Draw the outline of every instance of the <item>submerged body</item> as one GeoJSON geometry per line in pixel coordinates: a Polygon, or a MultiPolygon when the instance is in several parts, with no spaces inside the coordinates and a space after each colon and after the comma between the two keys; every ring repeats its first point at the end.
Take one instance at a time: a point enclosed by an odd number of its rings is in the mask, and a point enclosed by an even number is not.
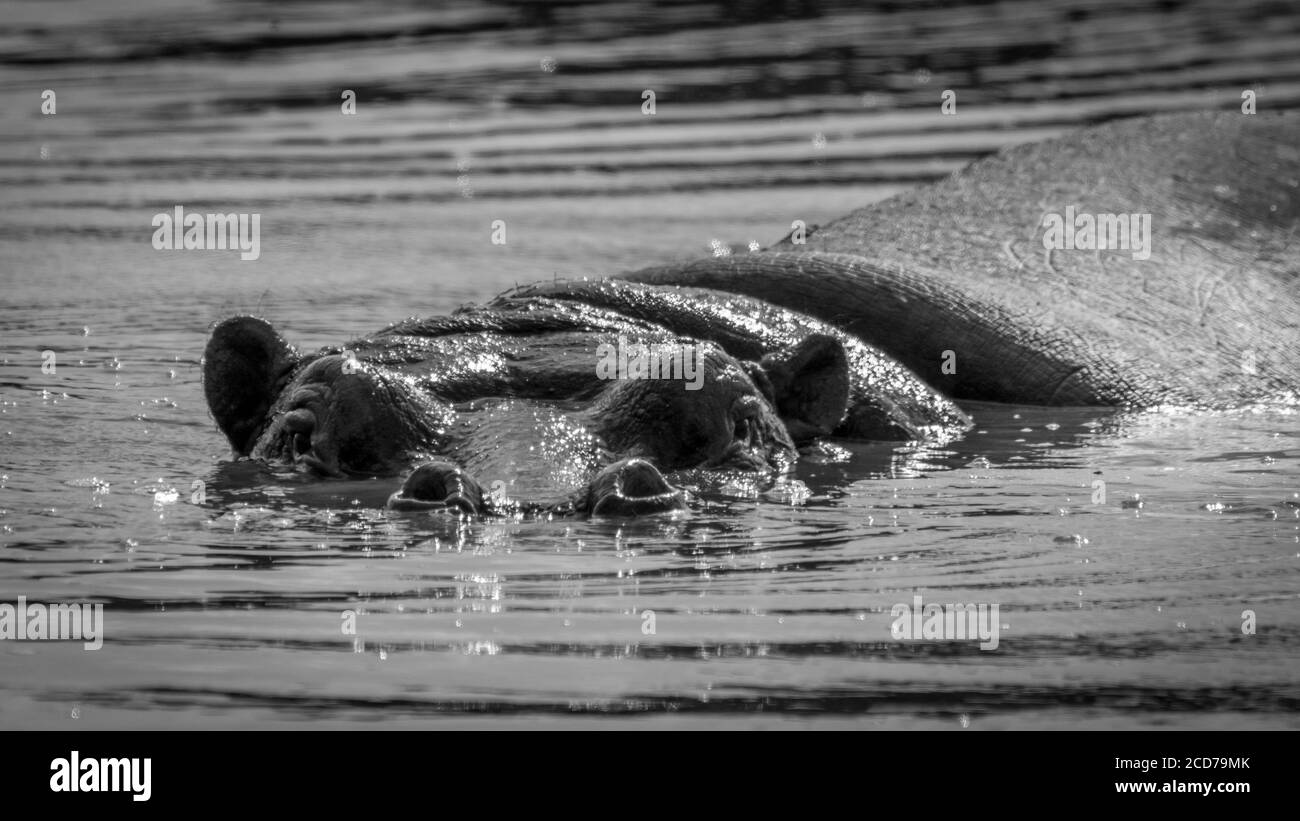
{"type": "Polygon", "coordinates": [[[389,502],[398,508],[453,507],[479,512],[523,505],[563,511],[633,514],[681,508],[684,497],[662,474],[695,469],[771,474],[789,467],[800,445],[822,436],[903,440],[966,429],[970,419],[946,397],[1048,404],[1147,406],[1170,402],[1223,406],[1259,401],[1294,401],[1300,369],[1300,303],[1296,295],[1300,198],[1300,117],[1201,114],[1120,122],[1041,144],[1010,149],[934,186],[856,212],[807,238],[766,252],[648,269],[611,281],[556,281],[521,288],[445,317],[409,320],[347,346],[301,356],[263,321],[239,316],[216,327],[205,354],[205,389],[213,415],[239,455],[296,465],[321,475],[396,475],[418,464],[389,502]],[[1051,247],[1055,212],[1138,215],[1144,248],[1125,257],[1051,247]],[[610,372],[609,353],[629,346],[690,351],[692,368],[665,374],[639,361],[631,373],[610,372]]]}

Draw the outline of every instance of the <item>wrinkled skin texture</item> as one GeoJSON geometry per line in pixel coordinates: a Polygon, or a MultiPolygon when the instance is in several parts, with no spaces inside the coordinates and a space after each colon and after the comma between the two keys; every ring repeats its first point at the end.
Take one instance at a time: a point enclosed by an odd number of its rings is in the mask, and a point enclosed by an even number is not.
{"type": "MultiPolygon", "coordinates": [[[[518,288],[495,299],[491,306],[510,306],[520,299],[542,297],[575,310],[610,310],[631,321],[652,322],[685,337],[711,340],[742,361],[762,362],[764,374],[783,388],[789,381],[788,373],[800,371],[810,363],[790,361],[790,353],[798,341],[811,335],[831,336],[840,342],[848,358],[850,386],[849,411],[837,424],[824,418],[818,424],[831,427],[834,437],[900,441],[925,438],[934,433],[962,430],[970,424],[967,415],[895,360],[834,325],[758,299],[722,291],[682,287],[653,287],[617,280],[558,280],[518,288]]],[[[788,425],[802,414],[784,413],[788,425]]],[[[800,431],[795,431],[796,438],[812,438],[800,431]]]]}
{"type": "Polygon", "coordinates": [[[1216,408],[1295,401],[1300,375],[1300,112],[1244,114],[1233,111],[1138,118],[1114,122],[1037,144],[1012,147],[937,183],[861,209],[809,234],[801,246],[787,239],[764,252],[640,270],[626,277],[642,283],[690,285],[745,294],[826,320],[889,354],[947,396],[1031,404],[1148,407],[1170,403],[1216,408]],[[1044,250],[1043,213],[1063,214],[1069,205],[1079,213],[1150,213],[1152,218],[1150,259],[1136,261],[1126,251],[1044,250]],[[942,372],[945,350],[956,354],[956,373],[942,372]]]}
{"type": "Polygon", "coordinates": [[[216,327],[205,356],[205,388],[214,416],[237,453],[325,475],[399,475],[415,465],[389,503],[399,509],[450,507],[475,512],[531,506],[604,515],[633,515],[681,508],[685,497],[662,473],[695,469],[770,474],[789,467],[801,445],[821,436],[903,440],[965,430],[970,419],[946,397],[1038,404],[1149,407],[1169,402],[1214,407],[1296,400],[1300,370],[1300,306],[1296,294],[1300,254],[1300,115],[1169,115],[1111,123],[1044,143],[1011,148],[941,182],[870,206],[810,233],[806,245],[785,241],[764,252],[655,267],[600,281],[556,281],[527,286],[449,316],[409,320],[351,344],[356,370],[337,347],[302,357],[262,321],[240,316],[216,327]],[[672,342],[700,345],[707,378],[697,393],[672,380],[604,381],[595,376],[599,347],[622,335],[643,343],[672,342]],[[1077,212],[1152,214],[1150,259],[1113,251],[1043,250],[1043,214],[1077,212]]]}

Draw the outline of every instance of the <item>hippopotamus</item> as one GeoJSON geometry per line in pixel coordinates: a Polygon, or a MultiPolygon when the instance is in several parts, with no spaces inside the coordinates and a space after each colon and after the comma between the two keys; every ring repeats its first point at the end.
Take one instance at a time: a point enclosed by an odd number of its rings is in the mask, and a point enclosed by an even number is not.
{"type": "Polygon", "coordinates": [[[235,316],[215,326],[204,354],[204,387],[212,414],[239,456],[292,465],[321,476],[394,475],[417,465],[388,503],[397,510],[452,507],[473,513],[544,509],[551,512],[629,515],[683,509],[685,496],[662,475],[701,471],[694,479],[727,474],[779,475],[798,459],[798,448],[828,436],[907,440],[967,427],[967,415],[892,359],[826,323],[751,298],[700,289],[669,289],[610,280],[551,284],[514,291],[443,317],[408,319],[361,340],[303,355],[259,317],[235,316]]]}
{"type": "Polygon", "coordinates": [[[526,509],[619,516],[683,510],[688,501],[681,489],[722,476],[778,477],[821,438],[909,440],[958,435],[972,424],[960,400],[1139,408],[1174,404],[1215,409],[1263,402],[1295,404],[1300,371],[1300,302],[1296,295],[1300,209],[1300,115],[1197,113],[1113,121],[1046,142],[1011,147],[936,183],[860,209],[830,224],[790,235],[766,250],[663,265],[599,279],[557,279],[515,289],[447,316],[407,319],[368,337],[305,354],[292,347],[264,319],[239,315],[215,325],[204,354],[204,388],[211,412],[237,454],[324,476],[391,476],[402,480],[387,504],[397,510],[449,509],[477,514],[526,509]]]}

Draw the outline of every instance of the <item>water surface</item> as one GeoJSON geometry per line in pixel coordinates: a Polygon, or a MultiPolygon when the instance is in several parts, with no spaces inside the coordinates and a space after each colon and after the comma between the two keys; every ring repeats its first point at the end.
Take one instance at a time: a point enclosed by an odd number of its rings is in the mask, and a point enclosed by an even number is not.
{"type": "Polygon", "coordinates": [[[1134,3],[1103,14],[1088,3],[1021,2],[948,8],[807,4],[781,20],[764,20],[745,4],[455,5],[294,3],[8,3],[0,32],[0,600],[103,602],[108,638],[98,652],[74,643],[0,642],[0,726],[7,728],[552,726],[994,728],[1296,728],[1300,696],[1300,428],[1293,408],[1205,416],[1174,410],[1128,418],[1094,410],[974,405],[975,430],[941,446],[842,443],[844,454],[807,462],[772,490],[696,498],[691,515],[626,522],[478,520],[382,510],[391,481],[306,482],[233,462],[203,400],[199,360],[210,324],[235,312],[259,312],[303,348],[339,343],[411,314],[436,314],[540,277],[602,274],[709,253],[712,244],[772,243],[798,218],[811,225],[949,172],[994,149],[1118,115],[1238,105],[1242,87],[1259,88],[1261,105],[1300,105],[1299,16],[1280,4],[1134,3]],[[175,207],[262,214],[261,259],[244,263],[236,252],[156,252],[150,245],[152,215],[175,207]],[[964,642],[893,642],[890,608],[917,595],[929,602],[998,603],[1003,626],[995,652],[964,642]],[[938,115],[939,91],[959,88],[959,117],[938,115]],[[57,91],[57,115],[40,115],[41,90],[57,91]],[[357,91],[357,115],[340,113],[341,90],[357,91]],[[507,223],[507,245],[490,243],[493,220],[507,223]],[[657,90],[657,114],[642,114],[643,90],[657,90]],[[1256,613],[1256,633],[1242,634],[1244,610],[1256,613]]]}

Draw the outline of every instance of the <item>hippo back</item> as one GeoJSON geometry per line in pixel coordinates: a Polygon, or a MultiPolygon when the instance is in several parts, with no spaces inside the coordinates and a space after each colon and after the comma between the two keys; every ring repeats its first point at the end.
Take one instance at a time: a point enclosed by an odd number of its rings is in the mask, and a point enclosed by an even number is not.
{"type": "Polygon", "coordinates": [[[1257,401],[1294,402],[1300,371],[1300,302],[1296,289],[1300,258],[1300,112],[1280,114],[1198,113],[1123,120],[1036,144],[1015,146],[932,185],[868,206],[813,231],[801,245],[790,237],[763,253],[643,270],[627,276],[639,281],[723,288],[785,304],[840,325],[881,347],[941,390],[958,397],[1052,404],[1155,405],[1166,401],[1221,406],[1257,401]],[[1125,248],[1114,230],[1122,216],[1133,229],[1125,248]],[[1110,226],[1109,241],[1097,243],[1102,223],[1110,226]],[[1092,238],[1082,230],[1091,220],[1092,238]]]}

